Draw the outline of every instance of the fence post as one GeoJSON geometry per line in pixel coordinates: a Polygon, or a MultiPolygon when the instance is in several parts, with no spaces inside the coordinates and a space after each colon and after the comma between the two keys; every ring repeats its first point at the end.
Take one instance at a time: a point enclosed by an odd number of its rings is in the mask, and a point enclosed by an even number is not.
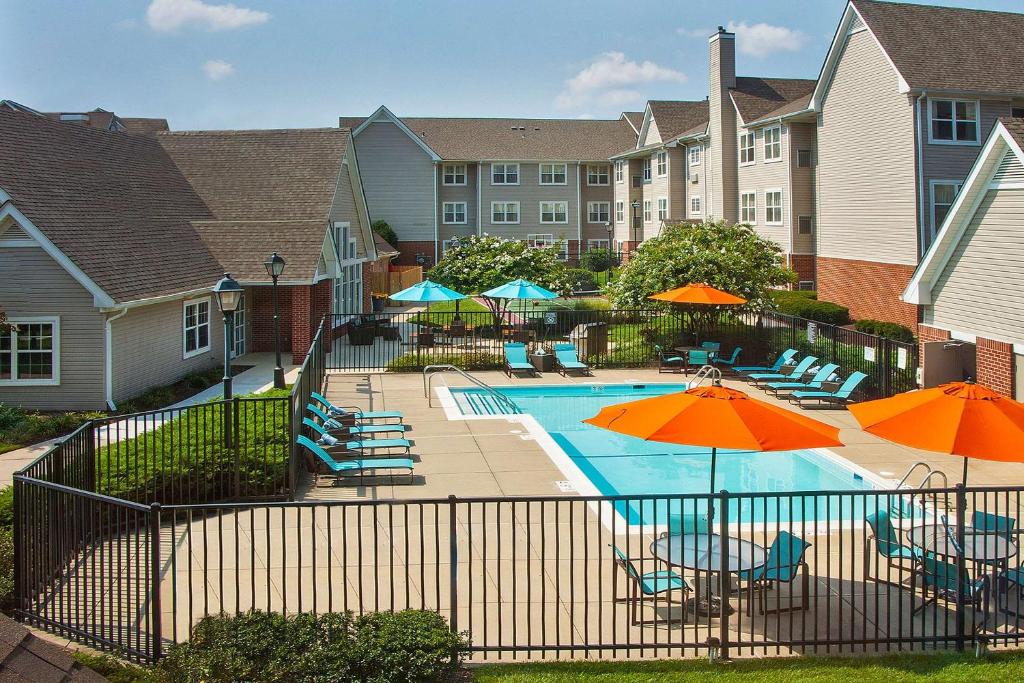
{"type": "Polygon", "coordinates": [[[719,529],[720,545],[719,586],[720,611],[720,657],[724,660],[729,659],[729,619],[731,583],[731,577],[729,571],[730,542],[729,533],[729,494],[727,490],[721,489],[720,494],[719,529]]]}
{"type": "MultiPolygon", "coordinates": [[[[956,616],[956,650],[961,651],[965,650],[966,630],[966,624],[964,608],[965,601],[964,588],[966,581],[966,561],[962,552],[958,552],[956,556],[956,605],[957,609],[956,616]]],[[[963,548],[965,533],[964,519],[967,509],[965,488],[963,483],[956,483],[955,488],[955,504],[957,516],[955,531],[956,540],[958,548],[963,548]]]]}
{"type": "Polygon", "coordinates": [[[882,394],[882,398],[888,397],[892,394],[891,377],[891,345],[888,339],[883,337],[879,339],[879,345],[881,348],[881,356],[880,367],[882,374],[882,380],[881,384],[882,394]]]}
{"type": "Polygon", "coordinates": [[[232,434],[231,444],[234,450],[234,486],[236,500],[241,496],[241,470],[240,465],[241,449],[239,429],[240,415],[240,399],[237,397],[232,397],[230,408],[232,415],[232,423],[230,427],[232,434]]]}
{"type": "Polygon", "coordinates": [[[161,600],[160,572],[161,566],[160,540],[161,526],[161,504],[156,502],[151,504],[150,521],[151,568],[151,594],[150,598],[151,608],[151,654],[153,662],[159,661],[162,657],[161,600]]]}
{"type": "Polygon", "coordinates": [[[449,545],[450,557],[450,596],[449,600],[450,620],[450,628],[453,634],[458,632],[458,618],[457,614],[458,604],[457,596],[458,580],[458,542],[456,529],[457,525],[457,498],[453,495],[449,495],[449,535],[450,541],[449,545]]]}
{"type": "Polygon", "coordinates": [[[28,608],[28,599],[25,587],[25,573],[22,565],[24,554],[24,529],[25,521],[22,514],[24,493],[24,485],[20,478],[20,471],[14,474],[13,483],[13,517],[14,527],[13,531],[14,585],[14,600],[15,610],[28,608]]]}

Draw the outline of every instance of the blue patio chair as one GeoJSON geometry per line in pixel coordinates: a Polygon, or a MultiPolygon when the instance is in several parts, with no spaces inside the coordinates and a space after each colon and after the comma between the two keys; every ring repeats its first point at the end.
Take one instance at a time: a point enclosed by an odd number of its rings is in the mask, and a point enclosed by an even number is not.
{"type": "Polygon", "coordinates": [[[695,367],[699,368],[711,364],[712,353],[702,349],[689,349],[687,353],[686,374],[688,374],[691,367],[695,367]]]}
{"type": "Polygon", "coordinates": [[[357,423],[347,424],[329,416],[310,402],[306,407],[309,412],[321,420],[320,424],[328,433],[352,434],[356,435],[369,434],[404,433],[407,427],[402,424],[385,424],[365,425],[357,423]]]}
{"type": "Polygon", "coordinates": [[[669,512],[667,522],[668,530],[660,535],[663,536],[670,535],[693,534],[710,534],[710,524],[706,514],[694,513],[681,513],[669,512]]]}
{"type": "Polygon", "coordinates": [[[730,358],[727,359],[719,355],[714,356],[713,363],[717,366],[725,366],[726,369],[734,370],[735,365],[738,361],[739,356],[742,351],[742,347],[735,347],[730,358]]]}
{"type": "Polygon", "coordinates": [[[817,357],[811,356],[806,356],[797,363],[792,369],[787,372],[770,372],[748,373],[744,379],[757,385],[774,381],[800,381],[803,375],[818,361],[817,357]]]}
{"type": "Polygon", "coordinates": [[[410,451],[412,443],[406,439],[385,439],[349,440],[343,435],[339,438],[329,433],[325,428],[308,418],[303,418],[303,425],[311,429],[319,435],[318,444],[324,447],[336,448],[348,451],[367,451],[371,452],[380,449],[401,448],[406,454],[410,451]]]}
{"type": "MultiPolygon", "coordinates": [[[[915,615],[922,611],[930,604],[936,604],[940,595],[950,601],[956,601],[958,590],[958,565],[940,559],[931,552],[921,555],[921,576],[924,601],[911,612],[915,615]]],[[[985,576],[979,579],[971,579],[965,572],[964,581],[961,587],[965,603],[975,608],[982,606],[989,594],[989,577],[985,576]]],[[[987,621],[987,609],[986,615],[982,622],[975,630],[981,630],[987,621]]]]}
{"type": "MultiPolygon", "coordinates": [[[[769,549],[765,564],[756,568],[738,572],[738,578],[750,583],[750,589],[757,591],[759,596],[759,614],[777,613],[801,610],[807,610],[809,606],[809,569],[804,558],[806,551],[812,545],[802,539],[785,531],[780,531],[769,549]],[[767,610],[765,594],[768,590],[781,583],[791,584],[799,575],[801,579],[802,600],[799,606],[792,605],[786,608],[778,607],[772,610],[767,610]]],[[[752,601],[748,601],[747,608],[748,616],[752,614],[752,601]]]]}
{"type": "Polygon", "coordinates": [[[333,404],[320,394],[316,392],[311,392],[310,398],[324,407],[330,414],[333,418],[341,418],[348,417],[360,421],[389,420],[397,419],[400,424],[403,419],[402,413],[396,411],[366,411],[353,407],[340,407],[333,404]]]}
{"type": "Polygon", "coordinates": [[[855,370],[836,391],[832,392],[818,390],[814,391],[795,391],[790,396],[790,401],[795,402],[804,409],[804,401],[815,401],[819,404],[829,405],[835,407],[845,407],[850,401],[851,395],[868,376],[864,373],[855,370]]]}
{"type": "Polygon", "coordinates": [[[335,460],[328,452],[308,438],[300,435],[297,439],[297,443],[303,447],[312,456],[316,458],[308,461],[310,471],[314,474],[314,485],[318,482],[321,472],[325,469],[334,474],[336,481],[340,481],[343,476],[351,476],[358,475],[361,481],[367,472],[402,469],[407,470],[410,481],[413,473],[414,463],[410,458],[388,458],[335,460]]]}
{"type": "MultiPolygon", "coordinates": [[[[644,573],[639,572],[634,563],[634,559],[630,558],[616,546],[610,545],[614,552],[616,566],[622,569],[631,587],[630,597],[622,599],[615,597],[616,602],[629,601],[631,605],[631,624],[638,625],[656,623],[656,620],[649,622],[641,622],[638,617],[638,609],[643,599],[654,599],[659,595],[679,590],[683,594],[681,602],[683,610],[682,622],[686,622],[688,615],[688,597],[693,591],[693,587],[688,580],[671,570],[661,570],[644,573]]],[[[613,585],[613,597],[618,592],[613,585]]]]}
{"type": "MultiPolygon", "coordinates": [[[[870,527],[871,533],[865,541],[864,558],[864,578],[880,583],[900,587],[901,583],[878,578],[880,572],[876,571],[876,575],[872,577],[870,569],[872,558],[877,557],[876,563],[880,568],[882,558],[886,561],[887,567],[891,569],[902,570],[901,561],[910,561],[915,565],[911,568],[911,572],[916,571],[919,558],[917,552],[910,547],[903,545],[899,536],[891,521],[890,515],[888,511],[881,510],[866,516],[865,520],[870,527]],[[873,544],[875,552],[870,552],[873,544]]],[[[913,582],[913,572],[910,578],[913,582]]]]}
{"type": "Polygon", "coordinates": [[[994,533],[1003,536],[1006,540],[1011,541],[1016,534],[1016,518],[980,511],[973,511],[971,521],[971,527],[975,530],[990,533],[994,533]]]}
{"type": "Polygon", "coordinates": [[[1017,617],[1024,616],[1024,611],[1020,610],[1024,596],[1020,595],[1024,587],[1024,564],[1017,567],[999,571],[995,576],[998,595],[1001,601],[997,600],[998,609],[1002,612],[1017,617]],[[1016,609],[1010,609],[1009,592],[1012,587],[1017,587],[1018,595],[1015,605],[1016,609]]]}
{"type": "Polygon", "coordinates": [[[537,376],[537,370],[529,361],[525,343],[519,342],[510,342],[504,344],[504,372],[511,378],[515,372],[525,372],[533,376],[537,376]]]}
{"type": "Polygon", "coordinates": [[[733,371],[740,373],[773,372],[778,372],[797,354],[797,350],[791,348],[784,351],[771,366],[734,366],[733,371]]]}
{"type": "Polygon", "coordinates": [[[825,381],[831,381],[836,377],[835,373],[839,368],[838,364],[831,363],[821,366],[807,382],[793,381],[789,381],[769,382],[765,387],[766,390],[772,393],[776,396],[783,392],[788,393],[799,390],[815,390],[820,389],[825,381]]]}
{"type": "Polygon", "coordinates": [[[721,342],[716,342],[706,341],[701,343],[701,348],[706,350],[710,352],[714,355],[716,355],[720,352],[721,346],[721,342]]]}
{"type": "Polygon", "coordinates": [[[667,372],[676,373],[681,372],[685,370],[685,360],[682,356],[676,355],[666,356],[663,347],[655,344],[654,348],[658,358],[658,367],[659,373],[663,373],[667,372]]]}
{"type": "Polygon", "coordinates": [[[579,361],[577,350],[575,345],[571,343],[556,343],[553,347],[555,355],[555,365],[561,375],[565,376],[569,373],[588,375],[592,374],[588,365],[579,361]]]}

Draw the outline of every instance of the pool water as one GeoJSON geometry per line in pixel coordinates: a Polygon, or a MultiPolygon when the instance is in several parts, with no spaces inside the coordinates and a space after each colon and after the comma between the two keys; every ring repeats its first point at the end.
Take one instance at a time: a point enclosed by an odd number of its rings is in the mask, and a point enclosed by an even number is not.
{"type": "MultiPolygon", "coordinates": [[[[499,388],[525,413],[531,414],[602,496],[707,494],[710,487],[710,450],[706,448],[647,441],[585,424],[581,420],[596,415],[604,406],[686,390],[686,384],[648,384],[537,386],[499,388]]],[[[716,489],[742,495],[730,508],[730,519],[747,522],[766,522],[791,520],[862,519],[865,506],[876,509],[884,496],[871,496],[874,486],[857,473],[834,460],[811,451],[762,452],[719,450],[716,469],[716,489]],[[743,498],[742,494],[800,492],[804,491],[865,492],[870,495],[820,495],[792,498],[774,496],[743,498]]],[[[662,499],[655,501],[622,501],[618,510],[632,523],[663,524],[669,512],[678,513],[680,504],[688,514],[704,501],[662,499]]],[[[463,411],[479,413],[484,389],[451,389],[463,411]]]]}

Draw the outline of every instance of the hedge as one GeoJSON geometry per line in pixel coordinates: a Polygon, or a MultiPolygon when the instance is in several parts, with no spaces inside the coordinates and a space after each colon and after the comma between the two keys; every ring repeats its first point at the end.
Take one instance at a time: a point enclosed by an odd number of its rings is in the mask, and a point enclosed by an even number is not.
{"type": "Polygon", "coordinates": [[[495,354],[486,352],[472,352],[447,355],[413,352],[394,359],[386,364],[387,371],[398,372],[418,370],[429,365],[437,365],[450,364],[467,371],[478,370],[491,370],[503,367],[503,358],[495,354]]]}
{"type": "Polygon", "coordinates": [[[822,323],[834,325],[845,325],[850,322],[849,309],[834,303],[816,300],[816,292],[776,290],[771,295],[780,313],[800,317],[822,323]]]}
{"type": "Polygon", "coordinates": [[[897,323],[869,319],[857,320],[854,327],[859,331],[878,336],[883,337],[902,342],[911,343],[915,342],[915,336],[913,331],[909,328],[897,323]]]}

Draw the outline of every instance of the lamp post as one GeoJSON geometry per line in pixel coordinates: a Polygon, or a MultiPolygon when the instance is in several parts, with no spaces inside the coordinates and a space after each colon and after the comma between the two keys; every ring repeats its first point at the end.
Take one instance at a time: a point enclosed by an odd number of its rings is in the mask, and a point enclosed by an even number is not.
{"type": "Polygon", "coordinates": [[[224,410],[224,445],[230,447],[232,440],[232,405],[228,402],[232,397],[232,382],[230,364],[230,359],[232,347],[232,336],[235,312],[240,304],[244,289],[226,272],[223,278],[217,282],[213,289],[217,299],[218,305],[223,314],[224,328],[224,360],[223,397],[225,401],[224,410]]]}
{"type": "MultiPolygon", "coordinates": [[[[453,319],[453,322],[457,321],[461,321],[460,312],[460,302],[457,298],[455,301],[455,311],[453,319]]],[[[450,242],[450,249],[457,249],[461,247],[461,242],[457,236],[453,236],[450,242]]]]}
{"type": "Polygon", "coordinates": [[[273,382],[276,389],[282,389],[286,387],[283,368],[281,361],[281,347],[278,290],[278,280],[285,268],[286,261],[274,251],[264,264],[268,273],[272,280],[273,323],[275,342],[275,359],[274,378],[273,382]]]}
{"type": "Polygon", "coordinates": [[[612,262],[612,247],[613,227],[611,221],[605,221],[605,227],[608,237],[607,242],[608,246],[607,253],[606,285],[610,284],[610,273],[612,262]]]}
{"type": "Polygon", "coordinates": [[[633,248],[631,251],[635,250],[637,239],[637,228],[639,224],[641,202],[638,200],[634,200],[631,204],[633,211],[633,248]]]}

